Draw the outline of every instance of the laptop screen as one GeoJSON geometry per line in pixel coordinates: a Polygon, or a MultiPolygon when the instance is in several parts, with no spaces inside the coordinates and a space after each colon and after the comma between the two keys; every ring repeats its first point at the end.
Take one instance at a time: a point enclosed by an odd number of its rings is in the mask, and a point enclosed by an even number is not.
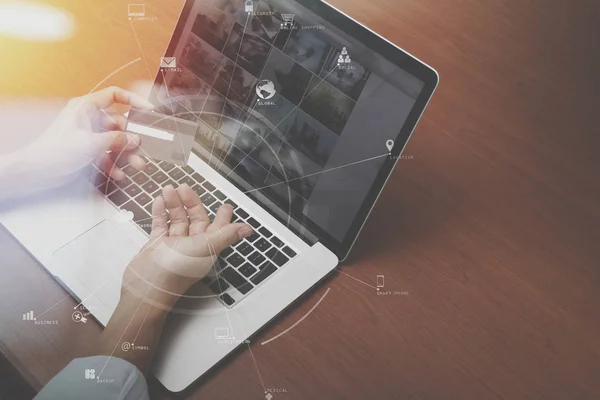
{"type": "Polygon", "coordinates": [[[176,58],[176,67],[160,68],[159,80],[162,84],[152,100],[159,105],[156,111],[199,123],[193,151],[266,208],[283,210],[300,222],[319,238],[325,236],[332,241],[343,243],[383,167],[389,160],[392,147],[424,87],[424,82],[388,60],[297,2],[277,0],[196,0],[184,13],[168,55],[176,58]]]}

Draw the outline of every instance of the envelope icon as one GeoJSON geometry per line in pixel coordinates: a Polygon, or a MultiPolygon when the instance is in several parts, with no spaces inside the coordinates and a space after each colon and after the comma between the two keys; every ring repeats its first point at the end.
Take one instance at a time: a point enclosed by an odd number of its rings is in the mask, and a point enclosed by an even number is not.
{"type": "Polygon", "coordinates": [[[162,57],[161,60],[160,67],[163,68],[176,68],[177,64],[176,63],[176,57],[162,57]]]}

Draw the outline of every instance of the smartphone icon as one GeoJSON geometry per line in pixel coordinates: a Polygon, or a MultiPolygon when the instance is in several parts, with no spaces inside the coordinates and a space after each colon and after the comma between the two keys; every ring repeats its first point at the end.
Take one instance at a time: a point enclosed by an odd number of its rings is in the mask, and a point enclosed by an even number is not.
{"type": "Polygon", "coordinates": [[[383,288],[384,286],[384,276],[382,275],[377,275],[377,288],[383,288]]]}

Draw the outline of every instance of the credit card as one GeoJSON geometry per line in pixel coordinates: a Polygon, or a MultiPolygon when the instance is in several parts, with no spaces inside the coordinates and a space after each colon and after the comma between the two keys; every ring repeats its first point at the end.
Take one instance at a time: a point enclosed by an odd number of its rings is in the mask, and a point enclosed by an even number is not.
{"type": "Polygon", "coordinates": [[[141,139],[139,153],[144,156],[159,161],[165,161],[182,166],[187,164],[192,148],[195,136],[198,129],[198,124],[187,120],[151,111],[146,111],[134,109],[129,111],[128,120],[127,131],[138,135],[141,139]]]}

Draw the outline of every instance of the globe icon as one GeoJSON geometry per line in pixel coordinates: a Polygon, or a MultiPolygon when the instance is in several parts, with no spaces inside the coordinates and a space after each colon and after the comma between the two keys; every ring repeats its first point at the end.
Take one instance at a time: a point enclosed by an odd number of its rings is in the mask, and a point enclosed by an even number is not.
{"type": "Polygon", "coordinates": [[[256,92],[259,97],[264,100],[268,100],[272,98],[276,93],[275,86],[273,82],[269,80],[263,80],[259,81],[256,87],[256,92]]]}

